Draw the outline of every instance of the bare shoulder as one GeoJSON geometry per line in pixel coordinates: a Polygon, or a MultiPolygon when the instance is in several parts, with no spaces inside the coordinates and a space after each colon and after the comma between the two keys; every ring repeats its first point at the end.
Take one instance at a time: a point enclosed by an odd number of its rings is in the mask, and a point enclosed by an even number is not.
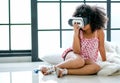
{"type": "Polygon", "coordinates": [[[98,38],[104,37],[104,29],[99,29],[98,31],[97,29],[98,38]]]}

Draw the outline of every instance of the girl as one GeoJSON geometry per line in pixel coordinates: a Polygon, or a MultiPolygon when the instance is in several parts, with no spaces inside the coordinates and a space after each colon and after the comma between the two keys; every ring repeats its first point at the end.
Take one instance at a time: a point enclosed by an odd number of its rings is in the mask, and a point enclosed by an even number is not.
{"type": "Polygon", "coordinates": [[[103,29],[107,20],[105,16],[107,15],[102,11],[102,8],[95,6],[91,6],[85,4],[78,6],[76,10],[73,15],[73,17],[84,17],[88,19],[88,23],[82,28],[80,29],[79,25],[76,23],[74,23],[73,28],[74,32],[73,39],[73,43],[72,48],[66,49],[62,56],[64,59],[64,61],[63,62],[56,65],[52,67],[43,67],[41,68],[41,72],[45,75],[47,75],[55,71],[58,77],[62,77],[64,75],[86,75],[95,74],[101,69],[99,65],[97,60],[98,56],[98,52],[99,50],[102,60],[102,61],[106,61],[106,54],[104,44],[104,33],[103,29]]]}

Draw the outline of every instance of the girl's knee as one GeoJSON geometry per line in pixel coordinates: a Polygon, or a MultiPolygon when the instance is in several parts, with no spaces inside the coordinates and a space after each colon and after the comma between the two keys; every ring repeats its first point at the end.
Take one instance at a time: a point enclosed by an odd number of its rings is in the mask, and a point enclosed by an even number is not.
{"type": "Polygon", "coordinates": [[[100,71],[101,67],[100,66],[95,64],[94,67],[93,72],[98,73],[96,72],[100,71]]]}
{"type": "Polygon", "coordinates": [[[79,67],[83,67],[85,64],[85,62],[83,58],[79,57],[75,58],[78,60],[76,60],[77,62],[79,67]]]}
{"type": "Polygon", "coordinates": [[[102,68],[98,65],[96,67],[97,72],[98,71],[102,68]]]}

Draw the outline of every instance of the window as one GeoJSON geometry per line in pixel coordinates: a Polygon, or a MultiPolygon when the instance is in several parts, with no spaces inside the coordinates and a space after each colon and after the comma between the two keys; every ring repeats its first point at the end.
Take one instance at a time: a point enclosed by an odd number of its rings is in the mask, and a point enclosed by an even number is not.
{"type": "Polygon", "coordinates": [[[118,0],[112,0],[114,2],[111,2],[111,41],[116,42],[120,42],[120,39],[118,38],[117,37],[120,32],[120,22],[119,24],[120,20],[119,18],[120,16],[119,6],[120,7],[120,1],[118,0]],[[117,1],[118,1],[119,1],[118,3],[117,1]]]}
{"type": "Polygon", "coordinates": [[[31,45],[32,47],[31,40],[32,40],[31,37],[31,1],[29,0],[0,0],[0,12],[1,10],[0,17],[0,56],[3,57],[8,56],[6,57],[11,56],[22,56],[27,55],[31,56],[31,45]]]}
{"type": "Polygon", "coordinates": [[[72,42],[73,29],[66,23],[68,23],[68,19],[71,18],[74,11],[77,6],[84,3],[91,5],[96,5],[104,7],[108,16],[109,20],[106,26],[105,32],[105,36],[106,40],[111,41],[120,42],[120,39],[116,38],[118,34],[119,32],[120,34],[120,29],[119,18],[120,18],[119,14],[120,14],[119,10],[120,0],[4,0],[0,1],[0,10],[2,11],[0,14],[0,41],[0,56],[5,56],[3,53],[7,52],[7,56],[11,55],[12,56],[15,53],[19,55],[18,52],[24,53],[21,55],[31,55],[32,53],[32,60],[35,61],[39,60],[39,56],[41,56],[42,49],[43,50],[53,48],[66,48],[70,46],[71,46],[72,42]],[[9,54],[12,53],[14,53],[13,54],[9,54]],[[4,12],[3,10],[4,7],[4,12]]]}

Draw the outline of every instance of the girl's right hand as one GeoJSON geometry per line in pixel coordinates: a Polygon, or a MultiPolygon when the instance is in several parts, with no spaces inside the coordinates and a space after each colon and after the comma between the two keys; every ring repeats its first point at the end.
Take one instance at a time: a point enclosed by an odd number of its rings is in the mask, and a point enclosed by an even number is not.
{"type": "Polygon", "coordinates": [[[73,28],[74,26],[74,33],[75,35],[79,35],[79,28],[80,30],[79,24],[75,23],[74,22],[73,28]]]}

